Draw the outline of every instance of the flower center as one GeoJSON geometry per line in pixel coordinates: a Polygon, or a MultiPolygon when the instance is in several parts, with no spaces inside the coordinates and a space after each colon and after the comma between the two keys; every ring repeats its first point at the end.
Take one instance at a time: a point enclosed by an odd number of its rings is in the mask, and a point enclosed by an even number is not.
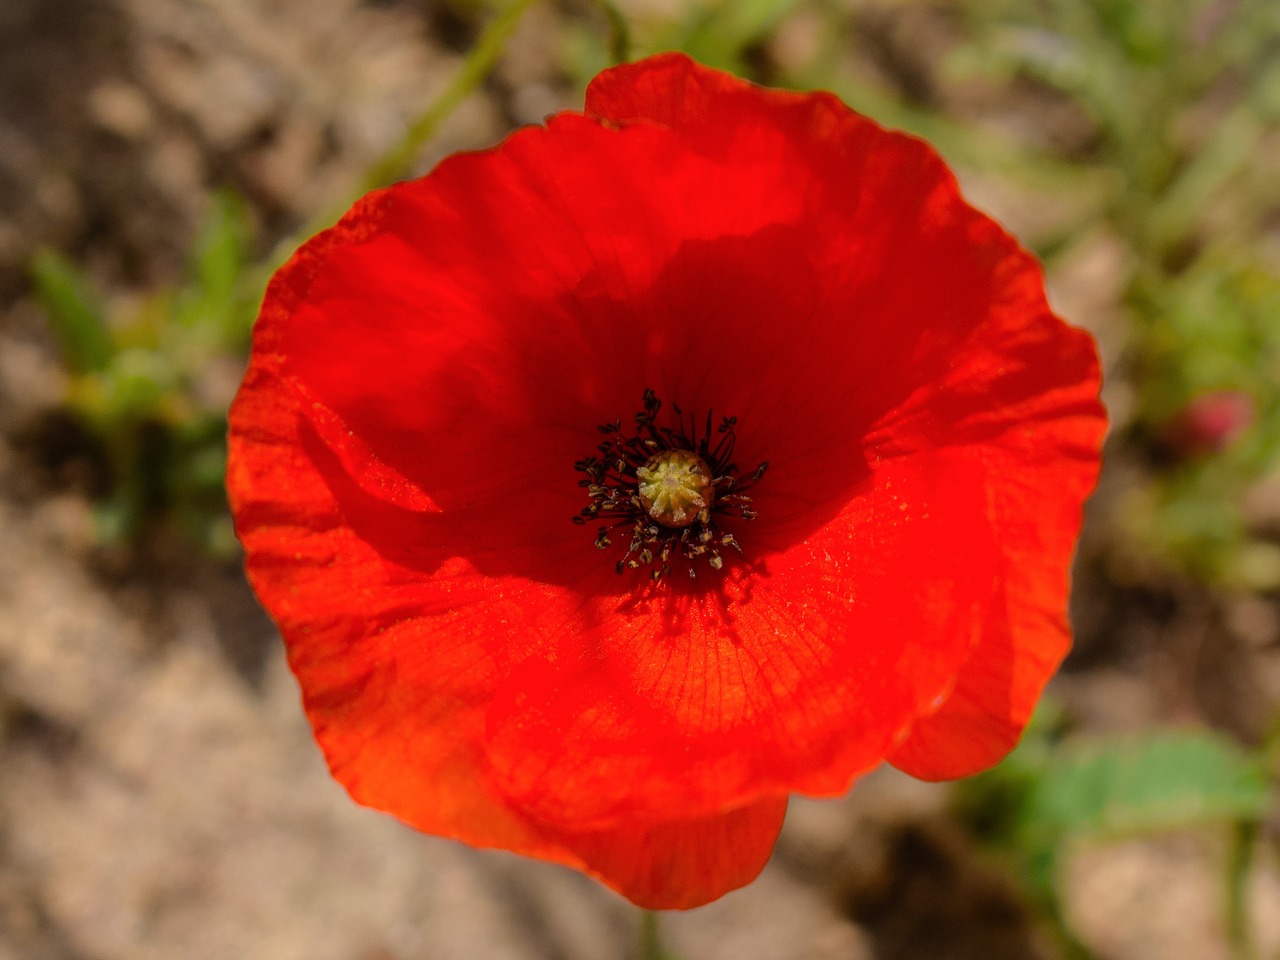
{"type": "Polygon", "coordinates": [[[672,528],[686,528],[697,519],[699,513],[710,506],[714,500],[713,478],[706,463],[694,453],[680,448],[657,453],[636,471],[640,501],[648,515],[664,526],[672,528]]]}
{"type": "Polygon", "coordinates": [[[586,489],[590,501],[572,521],[580,525],[602,520],[594,544],[603,551],[612,545],[612,531],[628,529],[631,537],[624,555],[616,564],[617,573],[648,566],[655,581],[670,575],[672,562],[683,556],[690,577],[696,577],[699,560],[716,570],[723,569],[723,550],[730,549],[741,554],[742,548],[734,534],[720,525],[727,516],[752,521],[757,515],[747,492],[764,474],[768,464],[764,462],[748,475],[740,475],[734,457],[737,417],[724,417],[715,429],[710,412],[700,433],[695,419],[687,427],[680,407],[674,407],[676,426],[659,426],[656,420],[662,404],[651,389],[644,394],[644,410],[635,414],[635,430],[628,437],[620,419],[597,428],[607,438],[597,446],[598,453],[576,462],[575,469],[586,475],[578,484],[586,489]]]}

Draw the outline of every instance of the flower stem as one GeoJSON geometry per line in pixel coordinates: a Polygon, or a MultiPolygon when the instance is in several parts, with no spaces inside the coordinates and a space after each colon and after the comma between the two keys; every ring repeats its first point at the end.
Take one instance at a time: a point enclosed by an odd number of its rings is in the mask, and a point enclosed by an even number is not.
{"type": "Polygon", "coordinates": [[[261,275],[256,285],[264,289],[269,277],[305,239],[333,224],[354,199],[374,189],[386,186],[409,173],[421,149],[442,123],[491,72],[523,13],[533,4],[534,0],[510,0],[486,28],[449,84],[408,127],[402,136],[366,173],[357,192],[339,206],[325,208],[301,229],[277,244],[258,269],[261,275]]]}
{"type": "Polygon", "coordinates": [[[613,0],[596,0],[596,4],[607,21],[609,30],[609,52],[611,63],[615,65],[626,62],[630,59],[631,37],[629,26],[621,10],[613,0]]]}
{"type": "Polygon", "coordinates": [[[641,912],[639,929],[640,949],[640,960],[678,960],[673,954],[667,951],[662,942],[659,924],[659,916],[656,912],[646,910],[641,912]]]}
{"type": "Polygon", "coordinates": [[[411,169],[422,147],[436,131],[440,125],[493,70],[519,20],[535,0],[511,0],[488,25],[469,53],[461,68],[443,91],[408,127],[401,138],[368,172],[363,182],[363,192],[384,186],[406,175],[411,169]]]}
{"type": "Polygon", "coordinates": [[[1250,927],[1248,905],[1248,880],[1253,861],[1259,829],[1257,823],[1250,821],[1241,821],[1232,825],[1232,839],[1227,870],[1227,913],[1226,922],[1229,947],[1233,960],[1255,960],[1257,954],[1250,927]]]}

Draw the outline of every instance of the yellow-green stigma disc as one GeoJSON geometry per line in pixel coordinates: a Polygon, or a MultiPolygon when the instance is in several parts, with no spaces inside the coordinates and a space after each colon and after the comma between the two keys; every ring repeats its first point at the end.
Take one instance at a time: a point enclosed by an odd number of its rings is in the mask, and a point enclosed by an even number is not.
{"type": "Polygon", "coordinates": [[[680,449],[672,449],[656,454],[637,470],[638,492],[643,508],[654,521],[672,529],[690,526],[702,512],[710,508],[714,500],[713,478],[707,464],[693,452],[680,449]]]}

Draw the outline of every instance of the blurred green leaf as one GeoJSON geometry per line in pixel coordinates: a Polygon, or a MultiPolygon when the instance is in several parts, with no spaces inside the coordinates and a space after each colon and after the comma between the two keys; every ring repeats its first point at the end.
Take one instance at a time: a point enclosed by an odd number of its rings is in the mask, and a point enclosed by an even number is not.
{"type": "MultiPolygon", "coordinates": [[[[990,771],[955,785],[956,811],[1019,875],[1023,888],[1059,938],[1065,957],[1091,957],[1069,927],[1060,901],[1059,878],[1062,856],[1074,841],[1112,839],[1173,829],[1231,824],[1238,835],[1242,827],[1266,818],[1274,799],[1262,756],[1251,756],[1229,739],[1210,731],[1158,731],[1139,737],[1060,741],[1064,718],[1049,701],[1036,716],[1045,715],[1051,722],[1033,721],[1022,743],[1006,760],[990,771]]],[[[1249,851],[1235,851],[1233,869],[1246,860],[1249,851]]]]}
{"type": "MultiPolygon", "coordinates": [[[[190,260],[189,280],[167,306],[168,312],[179,327],[195,331],[201,349],[221,347],[238,348],[245,342],[252,325],[253,309],[258,291],[251,288],[252,272],[250,262],[251,232],[248,209],[243,199],[233,192],[225,190],[213,195],[210,212],[201,226],[190,260]]],[[[169,317],[165,317],[157,327],[162,327],[169,317]]]]}
{"type": "Polygon", "coordinates": [[[233,192],[223,190],[214,195],[211,213],[203,225],[192,256],[193,273],[200,288],[208,298],[218,300],[230,300],[236,291],[243,271],[248,261],[249,229],[247,208],[243,200],[233,192]]]}
{"type": "Polygon", "coordinates": [[[1139,740],[1093,741],[1055,755],[1033,787],[1021,812],[1021,829],[1035,834],[1112,836],[1232,820],[1261,818],[1267,813],[1272,799],[1268,782],[1258,763],[1222,737],[1206,732],[1161,732],[1139,740]]]}
{"type": "Polygon", "coordinates": [[[36,294],[48,317],[54,335],[72,372],[82,374],[105,369],[113,354],[112,340],[105,310],[99,295],[77,266],[55,251],[45,249],[38,252],[32,260],[31,272],[36,294]]]}

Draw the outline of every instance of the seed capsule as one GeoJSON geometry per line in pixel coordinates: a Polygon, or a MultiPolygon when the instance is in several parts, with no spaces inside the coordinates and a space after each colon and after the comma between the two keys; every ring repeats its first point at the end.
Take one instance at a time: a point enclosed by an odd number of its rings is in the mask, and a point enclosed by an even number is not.
{"type": "Polygon", "coordinates": [[[645,511],[653,520],[669,528],[688,527],[709,509],[714,499],[713,474],[704,461],[690,450],[670,449],[655,455],[636,471],[640,500],[645,511]]]}

